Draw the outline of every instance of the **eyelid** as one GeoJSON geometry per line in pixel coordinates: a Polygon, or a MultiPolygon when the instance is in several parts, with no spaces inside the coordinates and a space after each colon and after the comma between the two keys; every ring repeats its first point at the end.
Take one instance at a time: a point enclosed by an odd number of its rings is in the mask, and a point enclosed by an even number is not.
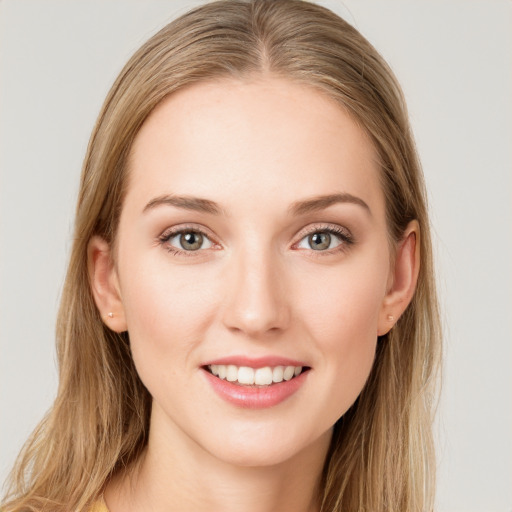
{"type": "Polygon", "coordinates": [[[158,239],[168,238],[172,235],[179,234],[183,232],[198,232],[212,240],[216,238],[211,231],[207,228],[199,224],[191,223],[186,223],[173,226],[167,228],[159,235],[158,239]]]}
{"type": "Polygon", "coordinates": [[[345,235],[348,238],[353,238],[350,230],[343,226],[337,224],[323,223],[319,223],[310,225],[301,230],[297,236],[301,240],[306,236],[318,232],[331,231],[345,235]]]}

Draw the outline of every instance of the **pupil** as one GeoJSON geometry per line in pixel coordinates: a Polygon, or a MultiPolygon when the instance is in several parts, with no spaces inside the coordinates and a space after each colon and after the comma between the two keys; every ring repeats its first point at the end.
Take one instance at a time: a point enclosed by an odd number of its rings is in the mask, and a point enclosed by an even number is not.
{"type": "Polygon", "coordinates": [[[185,249],[192,250],[197,250],[201,247],[203,239],[202,234],[190,232],[182,235],[181,234],[180,241],[181,246],[185,249]]]}
{"type": "Polygon", "coordinates": [[[330,233],[314,233],[316,234],[310,235],[309,239],[311,247],[315,250],[320,250],[328,248],[330,244],[331,238],[330,233]]]}

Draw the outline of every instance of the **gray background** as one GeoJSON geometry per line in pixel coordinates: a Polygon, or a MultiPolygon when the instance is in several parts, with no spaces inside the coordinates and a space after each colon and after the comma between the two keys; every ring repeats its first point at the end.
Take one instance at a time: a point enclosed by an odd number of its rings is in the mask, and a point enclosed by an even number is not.
{"type": "MultiPolygon", "coordinates": [[[[360,29],[392,65],[405,91],[430,193],[446,335],[445,381],[437,424],[439,467],[438,512],[512,512],[512,228],[512,100],[512,2],[505,0],[371,0],[322,1],[360,29]]],[[[167,21],[198,2],[183,1],[3,0],[0,5],[0,482],[4,479],[21,445],[51,403],[57,387],[54,351],[54,321],[71,239],[72,218],[82,157],[102,100],[121,67],[135,49],[167,21]]]]}

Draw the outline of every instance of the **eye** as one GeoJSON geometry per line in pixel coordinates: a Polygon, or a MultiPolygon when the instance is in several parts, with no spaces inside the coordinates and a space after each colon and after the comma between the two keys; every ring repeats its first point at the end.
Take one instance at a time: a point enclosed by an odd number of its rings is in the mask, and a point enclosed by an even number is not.
{"type": "Polygon", "coordinates": [[[177,253],[192,252],[196,252],[202,249],[208,249],[213,247],[213,244],[206,234],[196,229],[183,229],[179,230],[173,230],[164,232],[159,239],[162,244],[164,244],[169,251],[177,253]]]}
{"type": "Polygon", "coordinates": [[[300,240],[296,247],[300,249],[307,249],[320,252],[330,252],[336,249],[341,249],[345,246],[354,243],[351,234],[346,230],[340,227],[329,227],[327,228],[316,228],[300,240]]]}

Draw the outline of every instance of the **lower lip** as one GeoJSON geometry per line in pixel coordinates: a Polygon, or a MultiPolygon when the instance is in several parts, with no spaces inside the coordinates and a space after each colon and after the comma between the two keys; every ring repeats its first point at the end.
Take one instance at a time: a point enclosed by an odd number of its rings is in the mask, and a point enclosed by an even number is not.
{"type": "Polygon", "coordinates": [[[288,381],[284,381],[267,386],[261,387],[239,385],[219,378],[204,369],[202,370],[206,378],[217,394],[226,401],[238,407],[254,409],[261,409],[276,406],[296,393],[306,380],[309,370],[304,372],[288,381]]]}

